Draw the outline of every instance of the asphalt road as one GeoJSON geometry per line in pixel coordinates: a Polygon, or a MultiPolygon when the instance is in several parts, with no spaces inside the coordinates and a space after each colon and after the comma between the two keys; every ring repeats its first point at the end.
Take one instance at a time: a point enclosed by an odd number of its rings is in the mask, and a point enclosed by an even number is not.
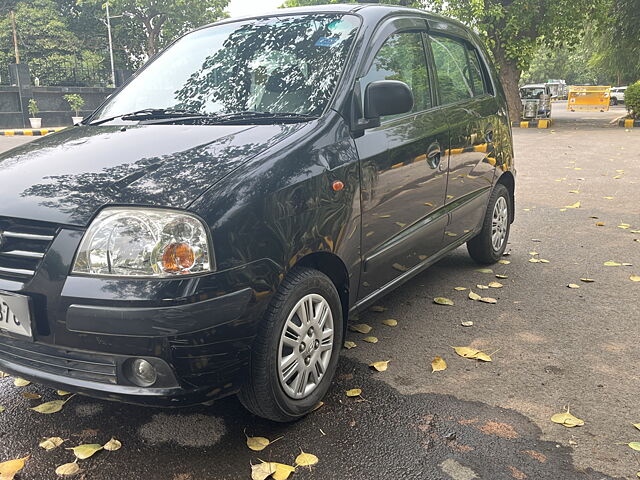
{"type": "MultiPolygon", "coordinates": [[[[48,400],[58,398],[55,392],[40,386],[15,387],[11,378],[0,380],[0,404],[7,408],[0,416],[0,461],[32,454],[19,479],[53,479],[55,466],[74,460],[71,452],[60,448],[47,452],[37,446],[42,437],[59,436],[67,440],[63,446],[107,442],[113,435],[124,444],[118,452],[103,451],[80,463],[86,479],[152,479],[185,480],[250,478],[250,463],[265,460],[292,464],[300,449],[319,456],[319,464],[311,469],[299,468],[291,479],[420,479],[455,480],[635,478],[640,468],[640,455],[622,443],[640,440],[640,432],[631,424],[640,422],[637,369],[640,308],[640,283],[630,281],[631,274],[640,275],[640,235],[630,231],[640,229],[640,129],[628,130],[608,124],[623,111],[573,113],[562,110],[564,104],[554,104],[555,125],[550,129],[514,130],[518,174],[516,212],[506,264],[493,266],[494,273],[508,275],[500,289],[480,290],[475,286],[496,280],[493,274],[479,273],[463,247],[378,303],[387,310],[363,313],[358,321],[372,325],[378,344],[363,343],[361,334],[348,334],[358,347],[344,351],[335,383],[322,407],[294,425],[276,425],[251,416],[231,397],[211,407],[165,410],[127,406],[76,396],[58,414],[42,415],[27,409],[41,401],[22,398],[21,392],[38,392],[48,400]],[[492,363],[481,363],[456,356],[451,347],[468,345],[493,353],[492,363]],[[567,405],[586,425],[568,429],[549,420],[567,405]],[[280,439],[260,453],[246,449],[244,433],[280,439]],[[453,290],[458,285],[497,299],[495,306],[467,299],[468,291],[453,290]],[[449,365],[445,371],[431,373],[431,360],[440,355],[449,365]],[[379,360],[391,360],[387,372],[373,372],[367,365],[379,360]],[[431,299],[442,296],[454,300],[455,306],[434,305],[431,299]],[[346,398],[344,391],[361,387],[362,399],[346,398]],[[380,321],[395,318],[399,326],[387,327],[380,321]],[[634,264],[630,266],[604,266],[607,261],[634,264]],[[550,263],[529,262],[530,258],[542,258],[550,263]],[[462,326],[461,321],[474,321],[471,327],[462,326]]],[[[21,140],[0,137],[0,150],[10,148],[21,140]]]]}

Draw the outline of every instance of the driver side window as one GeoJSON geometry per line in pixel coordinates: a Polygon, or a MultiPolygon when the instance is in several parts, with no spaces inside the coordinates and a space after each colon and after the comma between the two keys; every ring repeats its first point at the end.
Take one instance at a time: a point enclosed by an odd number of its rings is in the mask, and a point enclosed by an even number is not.
{"type": "MultiPolygon", "coordinates": [[[[411,88],[414,98],[414,104],[412,112],[418,112],[431,108],[431,94],[429,86],[429,80],[426,62],[426,57],[421,32],[408,32],[390,35],[378,52],[369,71],[361,80],[362,98],[368,84],[375,81],[384,80],[396,80],[404,82],[411,88]]],[[[394,117],[382,117],[384,121],[394,117]]]]}

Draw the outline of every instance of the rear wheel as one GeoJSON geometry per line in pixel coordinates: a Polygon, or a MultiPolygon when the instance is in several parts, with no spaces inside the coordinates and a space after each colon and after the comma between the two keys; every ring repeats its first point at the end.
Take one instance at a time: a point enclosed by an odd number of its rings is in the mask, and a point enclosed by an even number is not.
{"type": "Polygon", "coordinates": [[[336,368],[343,335],[341,302],[335,287],[329,278],[321,272],[307,268],[295,268],[284,280],[266,313],[252,352],[249,379],[239,393],[240,402],[254,414],[274,421],[285,422],[296,420],[312,410],[327,392],[336,368]]]}
{"type": "Polygon", "coordinates": [[[505,186],[497,183],[490,197],[482,228],[479,234],[467,242],[468,251],[473,260],[481,264],[489,264],[497,262],[505,251],[510,230],[510,220],[512,217],[512,206],[509,192],[505,186]]]}

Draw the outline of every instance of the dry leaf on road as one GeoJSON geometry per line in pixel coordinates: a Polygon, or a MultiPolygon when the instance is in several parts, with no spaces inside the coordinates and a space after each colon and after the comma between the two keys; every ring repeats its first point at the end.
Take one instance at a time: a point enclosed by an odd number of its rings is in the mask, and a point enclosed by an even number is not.
{"type": "Polygon", "coordinates": [[[369,333],[372,329],[372,327],[367,324],[362,323],[362,324],[349,325],[349,330],[354,331],[360,333],[365,334],[369,333]]]}
{"type": "Polygon", "coordinates": [[[451,306],[455,305],[453,304],[455,303],[451,300],[447,298],[443,297],[437,297],[433,299],[433,302],[440,305],[451,306]]]}
{"type": "Polygon", "coordinates": [[[567,406],[567,412],[555,414],[551,417],[551,421],[565,426],[566,427],[571,428],[584,425],[584,420],[578,418],[571,414],[569,409],[567,406]]]}
{"type": "Polygon", "coordinates": [[[379,362],[374,362],[369,365],[371,367],[377,371],[380,372],[386,371],[388,369],[388,365],[390,361],[377,361],[379,362]]]}
{"type": "Polygon", "coordinates": [[[445,370],[447,367],[446,361],[437,355],[433,360],[431,364],[432,368],[432,373],[445,370]]]}

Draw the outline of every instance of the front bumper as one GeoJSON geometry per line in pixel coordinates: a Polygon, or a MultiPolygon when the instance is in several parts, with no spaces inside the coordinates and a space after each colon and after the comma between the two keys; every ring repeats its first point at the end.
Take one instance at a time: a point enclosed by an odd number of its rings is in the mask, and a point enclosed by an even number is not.
{"type": "Polygon", "coordinates": [[[0,275],[0,290],[30,297],[33,340],[0,333],[0,370],[60,389],[112,400],[151,405],[184,405],[208,402],[238,390],[247,373],[253,340],[278,279],[279,269],[271,260],[260,260],[209,274],[178,279],[135,279],[70,276],[71,263],[83,233],[76,230],[60,228],[38,266],[36,274],[23,280],[0,275]],[[154,365],[159,373],[158,382],[147,388],[139,387],[127,379],[124,365],[133,358],[144,358],[154,365]]]}

